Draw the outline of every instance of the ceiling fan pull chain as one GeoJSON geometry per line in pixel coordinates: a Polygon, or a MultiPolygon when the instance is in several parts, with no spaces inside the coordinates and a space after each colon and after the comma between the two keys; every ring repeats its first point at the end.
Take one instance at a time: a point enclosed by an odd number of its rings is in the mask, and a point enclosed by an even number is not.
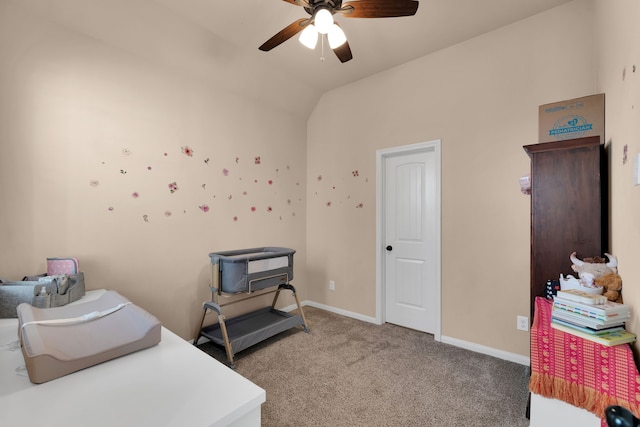
{"type": "Polygon", "coordinates": [[[324,52],[324,35],[321,35],[321,54],[320,61],[323,62],[325,61],[324,52]]]}

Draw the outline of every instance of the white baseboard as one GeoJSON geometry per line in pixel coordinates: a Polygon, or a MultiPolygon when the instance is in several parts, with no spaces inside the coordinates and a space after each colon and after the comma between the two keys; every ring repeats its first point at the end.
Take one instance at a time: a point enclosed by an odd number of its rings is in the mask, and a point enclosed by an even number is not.
{"type": "Polygon", "coordinates": [[[366,316],[361,314],[330,306],[306,300],[301,304],[307,305],[321,309],[358,320],[379,325],[381,323],[377,321],[375,317],[366,316]]]}
{"type": "MultiPolygon", "coordinates": [[[[302,307],[309,306],[321,309],[330,312],[352,318],[362,321],[379,325],[380,323],[373,317],[365,316],[361,314],[326,305],[311,301],[305,300],[301,302],[302,307]]],[[[291,305],[278,309],[282,311],[287,312],[297,309],[297,305],[291,305]]]]}
{"type": "MultiPolygon", "coordinates": [[[[530,357],[504,351],[462,340],[442,335],[440,341],[443,343],[466,349],[471,351],[476,352],[523,365],[530,366],[530,357]]],[[[379,325],[379,323],[376,318],[345,310],[307,300],[301,302],[301,306],[310,306],[334,313],[366,322],[379,325]]],[[[281,311],[288,312],[297,309],[296,304],[280,308],[281,311]]]]}
{"type": "Polygon", "coordinates": [[[530,357],[528,357],[513,353],[466,341],[442,335],[441,338],[441,342],[465,349],[494,357],[527,366],[530,366],[530,357]]]}

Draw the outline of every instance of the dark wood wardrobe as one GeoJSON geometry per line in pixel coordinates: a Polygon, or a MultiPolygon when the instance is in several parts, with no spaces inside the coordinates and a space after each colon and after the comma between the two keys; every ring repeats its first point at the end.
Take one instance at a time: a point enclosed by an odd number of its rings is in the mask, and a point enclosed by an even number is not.
{"type": "Polygon", "coordinates": [[[607,251],[608,234],[607,179],[607,169],[606,152],[599,136],[528,145],[523,147],[531,160],[531,218],[530,311],[532,320],[535,296],[544,296],[547,280],[557,280],[560,274],[575,274],[571,269],[570,254],[575,251],[579,258],[601,256],[607,251]]]}

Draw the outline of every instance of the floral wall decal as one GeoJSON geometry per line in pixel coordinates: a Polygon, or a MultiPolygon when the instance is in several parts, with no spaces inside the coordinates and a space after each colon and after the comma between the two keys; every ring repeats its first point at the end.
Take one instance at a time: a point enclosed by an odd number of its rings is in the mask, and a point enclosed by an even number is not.
{"type": "MultiPolygon", "coordinates": [[[[290,173],[295,169],[288,165],[271,164],[272,159],[254,155],[252,165],[267,165],[266,170],[249,172],[248,165],[243,169],[239,156],[230,157],[231,162],[235,162],[234,168],[228,167],[218,169],[225,178],[232,175],[238,176],[237,180],[220,179],[208,173],[202,168],[193,169],[179,162],[177,158],[170,159],[172,150],[161,151],[155,155],[165,157],[163,162],[154,165],[151,157],[144,159],[136,152],[137,160],[128,148],[118,148],[116,155],[131,156],[133,162],[138,162],[138,166],[127,163],[127,168],[117,169],[120,174],[141,190],[125,191],[125,195],[144,203],[145,209],[152,208],[158,203],[162,204],[156,193],[163,188],[162,183],[159,189],[153,182],[154,176],[165,182],[170,194],[175,194],[180,189],[181,195],[173,199],[175,203],[185,203],[198,207],[198,211],[218,215],[222,212],[237,209],[249,209],[253,213],[269,213],[286,210],[286,214],[277,215],[280,220],[295,217],[294,208],[303,201],[296,190],[292,195],[287,193],[302,185],[298,177],[290,173]],[[229,204],[216,210],[215,202],[221,190],[229,204]],[[257,191],[248,191],[242,188],[242,182],[252,182],[256,185],[264,183],[257,191]],[[196,197],[193,192],[194,186],[208,200],[190,201],[184,199],[196,197]],[[242,199],[251,204],[243,208],[237,195],[243,195],[242,199]],[[150,173],[153,169],[154,174],[137,175],[138,168],[150,173]],[[166,179],[166,174],[175,175],[175,180],[166,179]],[[264,176],[275,172],[276,176],[264,176]],[[181,181],[180,187],[176,181],[181,181]]],[[[170,219],[178,208],[187,215],[187,206],[176,207],[160,206],[158,214],[170,219]]],[[[181,152],[187,157],[198,158],[197,153],[187,144],[178,146],[181,152]]],[[[200,156],[201,165],[213,165],[216,159],[210,156],[200,156]]],[[[242,218],[233,211],[229,212],[228,221],[239,222],[242,218]]],[[[149,222],[153,212],[139,213],[145,222],[149,222]]],[[[90,187],[98,187],[101,183],[95,178],[89,181],[90,187]]],[[[115,208],[109,205],[108,212],[114,212],[115,208]]],[[[105,187],[111,190],[110,183],[105,183],[105,187]]],[[[101,165],[109,164],[102,160],[101,165]]],[[[197,211],[191,208],[190,213],[197,211]]]]}
{"type": "Polygon", "coordinates": [[[181,149],[182,153],[186,155],[186,156],[193,157],[194,152],[193,151],[189,146],[182,146],[181,149]]]}

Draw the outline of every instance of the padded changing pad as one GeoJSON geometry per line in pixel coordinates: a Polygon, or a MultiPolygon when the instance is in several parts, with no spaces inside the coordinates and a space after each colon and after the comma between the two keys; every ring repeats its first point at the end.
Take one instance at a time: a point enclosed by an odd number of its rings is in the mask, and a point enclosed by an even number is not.
{"type": "Polygon", "coordinates": [[[94,365],[158,344],[161,338],[161,324],[159,320],[114,291],[108,291],[96,300],[74,305],[54,308],[40,309],[24,303],[17,306],[20,342],[30,381],[34,383],[43,383],[94,365]]]}

